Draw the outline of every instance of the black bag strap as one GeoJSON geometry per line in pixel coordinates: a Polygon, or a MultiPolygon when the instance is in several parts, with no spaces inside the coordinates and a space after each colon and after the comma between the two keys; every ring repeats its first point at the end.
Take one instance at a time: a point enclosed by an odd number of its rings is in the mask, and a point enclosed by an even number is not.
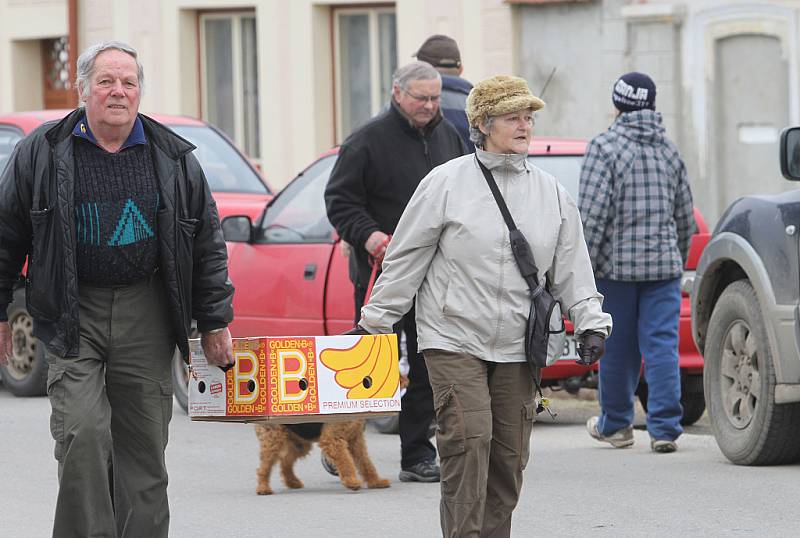
{"type": "Polygon", "coordinates": [[[486,180],[509,230],[512,250],[520,271],[522,275],[529,287],[532,297],[538,296],[541,292],[543,288],[538,279],[538,269],[535,263],[529,243],[522,233],[517,227],[510,213],[503,197],[490,170],[479,160],[476,154],[475,158],[486,180]]]}
{"type": "Polygon", "coordinates": [[[478,164],[481,169],[505,221],[510,231],[518,230],[503,197],[490,170],[476,156],[475,158],[478,164]]]}

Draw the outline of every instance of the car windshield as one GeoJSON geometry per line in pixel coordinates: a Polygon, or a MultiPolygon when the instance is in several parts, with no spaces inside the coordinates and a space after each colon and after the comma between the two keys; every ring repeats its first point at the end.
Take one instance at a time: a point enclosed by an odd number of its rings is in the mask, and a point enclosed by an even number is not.
{"type": "Polygon", "coordinates": [[[333,241],[333,228],[327,217],[324,196],[326,185],[336,159],[336,155],[329,155],[316,161],[285,187],[268,207],[262,222],[257,242],[268,243],[328,243],[333,241]]]}
{"type": "Polygon", "coordinates": [[[17,129],[4,126],[0,126],[0,174],[4,169],[16,144],[22,137],[22,133],[17,129]]]}
{"type": "Polygon", "coordinates": [[[208,126],[171,125],[170,128],[196,146],[195,154],[205,174],[212,191],[217,192],[226,192],[268,194],[269,190],[259,176],[241,154],[223,137],[208,126]]]}
{"type": "Polygon", "coordinates": [[[574,201],[577,202],[578,198],[578,188],[583,157],[578,155],[533,155],[528,157],[529,162],[554,176],[565,188],[574,201]]]}

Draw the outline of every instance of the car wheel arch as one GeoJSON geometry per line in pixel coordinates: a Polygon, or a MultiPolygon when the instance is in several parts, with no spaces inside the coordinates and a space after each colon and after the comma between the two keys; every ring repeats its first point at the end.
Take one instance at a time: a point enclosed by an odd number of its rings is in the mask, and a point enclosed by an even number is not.
{"type": "MultiPolygon", "coordinates": [[[[698,348],[703,353],[710,319],[717,301],[724,290],[729,284],[737,280],[748,279],[753,287],[764,312],[772,311],[777,303],[773,286],[766,269],[757,252],[742,236],[728,232],[724,232],[714,236],[705,248],[697,267],[696,275],[700,275],[692,292],[692,315],[693,335],[698,348]]],[[[768,337],[773,345],[773,349],[777,349],[775,333],[768,319],[765,319],[768,337]]]]}

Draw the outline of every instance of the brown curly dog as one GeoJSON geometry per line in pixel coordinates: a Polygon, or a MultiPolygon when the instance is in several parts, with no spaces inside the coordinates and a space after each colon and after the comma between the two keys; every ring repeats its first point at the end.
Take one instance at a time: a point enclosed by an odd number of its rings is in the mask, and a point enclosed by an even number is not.
{"type": "Polygon", "coordinates": [[[390,481],[379,476],[368,454],[364,436],[364,420],[355,421],[277,425],[269,424],[256,424],[256,434],[260,443],[260,465],[257,471],[257,495],[268,495],[274,493],[269,484],[271,471],[276,462],[280,461],[280,468],[282,480],[288,488],[303,488],[303,483],[294,473],[294,463],[309,453],[313,442],[317,442],[324,455],[337,469],[343,485],[352,490],[359,490],[363,484],[356,475],[356,468],[369,488],[385,488],[390,486],[390,481]]]}

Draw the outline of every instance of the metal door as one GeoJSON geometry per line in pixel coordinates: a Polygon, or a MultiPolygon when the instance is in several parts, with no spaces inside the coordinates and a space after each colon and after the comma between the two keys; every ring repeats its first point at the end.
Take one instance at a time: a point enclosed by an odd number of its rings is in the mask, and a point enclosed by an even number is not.
{"type": "Polygon", "coordinates": [[[732,201],[744,195],[756,193],[778,193],[794,186],[781,178],[778,160],[778,140],[781,129],[789,122],[788,83],[788,64],[780,40],[775,36],[751,34],[743,34],[717,40],[715,47],[715,67],[712,95],[715,130],[709,134],[714,152],[715,203],[713,219],[717,218],[732,201]]]}

